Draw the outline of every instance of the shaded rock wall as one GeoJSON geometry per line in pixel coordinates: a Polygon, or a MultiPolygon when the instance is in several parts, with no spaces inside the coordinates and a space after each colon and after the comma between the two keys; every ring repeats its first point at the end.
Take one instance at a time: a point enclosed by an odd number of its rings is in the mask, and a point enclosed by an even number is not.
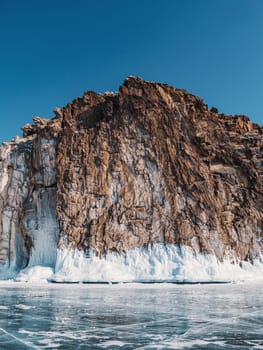
{"type": "Polygon", "coordinates": [[[4,143],[0,150],[0,172],[1,176],[0,181],[0,263],[19,268],[25,267],[29,262],[30,255],[32,265],[38,264],[50,266],[54,265],[56,257],[56,250],[58,238],[58,226],[56,218],[56,177],[57,173],[56,166],[56,140],[52,139],[46,139],[40,135],[40,129],[38,134],[22,138],[17,138],[8,143],[4,143]]]}
{"type": "MultiPolygon", "coordinates": [[[[20,256],[21,265],[28,261],[28,255],[44,246],[38,243],[46,239],[54,249],[57,239],[59,247],[69,247],[87,250],[91,248],[101,254],[110,251],[125,251],[129,248],[149,245],[160,242],[190,245],[196,252],[214,253],[219,259],[232,255],[241,259],[252,259],[262,252],[263,204],[262,178],[263,174],[263,143],[262,128],[252,123],[244,116],[228,116],[210,111],[201,99],[183,90],[175,89],[164,84],[150,83],[137,78],[128,77],[117,93],[99,94],[88,92],[65,107],[55,111],[56,117],[51,120],[35,118],[35,124],[24,127],[24,139],[4,145],[1,149],[3,159],[1,163],[1,201],[0,205],[1,229],[0,259],[3,264],[8,254],[20,256]],[[21,163],[21,174],[17,175],[21,163]]],[[[41,253],[46,264],[51,264],[51,256],[46,256],[47,246],[41,253]]]]}

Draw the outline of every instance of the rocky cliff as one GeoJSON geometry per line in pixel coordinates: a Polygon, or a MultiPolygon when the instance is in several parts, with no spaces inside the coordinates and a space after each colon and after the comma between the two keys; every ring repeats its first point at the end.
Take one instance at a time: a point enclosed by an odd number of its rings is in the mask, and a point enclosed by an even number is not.
{"type": "Polygon", "coordinates": [[[24,136],[4,144],[0,149],[0,239],[0,263],[23,267],[29,263],[49,265],[54,264],[56,247],[76,248],[87,251],[91,249],[100,255],[110,251],[122,252],[134,247],[148,246],[160,242],[191,246],[197,252],[214,253],[220,261],[225,256],[238,258],[242,260],[254,259],[263,249],[263,129],[244,116],[229,116],[217,113],[215,109],[209,110],[200,98],[164,84],[152,83],[133,77],[128,77],[117,93],[98,94],[94,92],[88,92],[63,108],[55,110],[55,118],[49,119],[34,118],[34,124],[23,127],[24,136]]]}

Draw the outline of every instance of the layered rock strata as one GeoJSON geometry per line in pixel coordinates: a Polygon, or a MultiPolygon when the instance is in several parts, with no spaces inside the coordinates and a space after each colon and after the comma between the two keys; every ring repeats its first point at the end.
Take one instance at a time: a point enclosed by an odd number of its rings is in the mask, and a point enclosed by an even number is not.
{"type": "Polygon", "coordinates": [[[192,247],[195,251],[215,254],[220,259],[231,256],[244,260],[253,259],[263,251],[263,186],[263,129],[244,116],[229,116],[217,113],[215,109],[209,110],[200,98],[164,84],[150,83],[134,77],[128,77],[117,93],[100,94],[88,92],[63,108],[54,110],[56,115],[52,120],[34,118],[34,125],[27,125],[23,128],[24,136],[2,146],[0,168],[1,177],[0,190],[0,259],[1,263],[16,261],[17,266],[26,266],[30,255],[37,264],[37,256],[48,265],[55,263],[50,257],[49,246],[75,248],[87,251],[91,249],[100,255],[112,251],[122,252],[134,247],[148,246],[158,242],[187,245],[192,247]]]}

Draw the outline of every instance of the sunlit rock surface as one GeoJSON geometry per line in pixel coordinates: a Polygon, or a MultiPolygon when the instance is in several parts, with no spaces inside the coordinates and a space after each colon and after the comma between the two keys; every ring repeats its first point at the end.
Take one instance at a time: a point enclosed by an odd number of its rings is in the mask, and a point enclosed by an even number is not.
{"type": "Polygon", "coordinates": [[[124,252],[131,248],[151,246],[156,243],[165,243],[189,246],[197,253],[201,252],[214,254],[219,260],[232,257],[242,260],[253,260],[262,252],[263,204],[262,180],[263,174],[263,142],[262,127],[254,124],[245,116],[228,116],[209,110],[200,98],[164,84],[150,83],[134,77],[128,77],[117,93],[98,94],[94,92],[88,92],[63,108],[54,110],[56,115],[52,120],[35,117],[33,125],[26,125],[23,129],[25,138],[17,138],[1,147],[0,178],[0,264],[13,264],[19,267],[38,265],[54,266],[56,259],[56,248],[77,248],[86,252],[90,249],[99,256],[108,252],[124,252]]]}

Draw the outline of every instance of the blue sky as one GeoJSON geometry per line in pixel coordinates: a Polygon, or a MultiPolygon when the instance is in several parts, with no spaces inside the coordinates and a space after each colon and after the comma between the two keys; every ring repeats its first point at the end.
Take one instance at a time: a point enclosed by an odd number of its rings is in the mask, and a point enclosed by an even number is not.
{"type": "Polygon", "coordinates": [[[20,132],[20,128],[31,121],[32,116],[53,117],[52,111],[55,107],[64,105],[87,90],[103,91],[116,91],[127,75],[135,75],[151,81],[164,82],[202,97],[209,106],[215,106],[222,112],[230,114],[246,114],[255,122],[263,124],[263,109],[262,105],[263,85],[263,0],[92,0],[0,0],[0,91],[1,117],[0,142],[9,140],[20,132]]]}

